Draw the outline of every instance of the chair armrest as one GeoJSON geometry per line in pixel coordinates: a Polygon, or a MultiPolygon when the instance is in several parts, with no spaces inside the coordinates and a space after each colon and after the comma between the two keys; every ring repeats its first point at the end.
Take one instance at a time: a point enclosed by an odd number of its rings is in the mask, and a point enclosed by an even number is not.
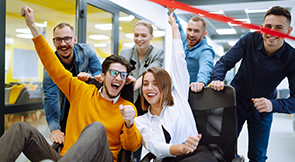
{"type": "Polygon", "coordinates": [[[150,162],[151,159],[156,159],[156,156],[153,154],[149,152],[150,153],[146,154],[146,156],[139,162],[150,162]]]}
{"type": "Polygon", "coordinates": [[[239,157],[235,157],[232,161],[233,162],[244,162],[245,160],[243,156],[239,157]]]}
{"type": "Polygon", "coordinates": [[[59,153],[61,148],[63,147],[63,144],[55,143],[54,143],[50,146],[58,153],[59,153]]]}
{"type": "Polygon", "coordinates": [[[132,152],[131,151],[123,150],[122,157],[121,158],[121,162],[133,162],[132,156],[132,152]]]}

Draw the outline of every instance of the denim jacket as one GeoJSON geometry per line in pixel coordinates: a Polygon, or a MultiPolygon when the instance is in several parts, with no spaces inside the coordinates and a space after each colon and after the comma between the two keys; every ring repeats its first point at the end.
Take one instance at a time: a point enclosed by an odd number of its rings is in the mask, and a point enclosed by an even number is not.
{"type": "MultiPolygon", "coordinates": [[[[44,68],[43,79],[43,104],[45,112],[46,118],[50,131],[58,129],[61,129],[60,124],[60,122],[63,118],[66,100],[66,96],[62,93],[58,87],[52,80],[44,68]]],[[[94,76],[100,74],[101,74],[102,71],[101,64],[96,55],[96,54],[92,48],[87,44],[78,43],[74,45],[74,53],[75,57],[73,62],[75,66],[77,74],[81,72],[86,72],[93,75],[94,76]]],[[[57,50],[55,53],[60,60],[59,54],[58,56],[57,50]]]]}

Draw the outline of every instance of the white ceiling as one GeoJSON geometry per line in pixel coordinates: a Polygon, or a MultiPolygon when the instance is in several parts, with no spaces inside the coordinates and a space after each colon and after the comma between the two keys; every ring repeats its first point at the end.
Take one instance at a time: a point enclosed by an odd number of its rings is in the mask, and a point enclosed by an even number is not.
{"type": "MultiPolygon", "coordinates": [[[[267,9],[273,6],[278,5],[287,8],[290,12],[295,5],[295,0],[177,0],[177,1],[185,3],[197,8],[211,12],[216,12],[221,10],[225,13],[222,15],[237,19],[249,19],[251,24],[255,24],[260,26],[263,22],[263,19],[265,12],[255,13],[246,13],[244,9],[254,10],[263,9],[267,9]]],[[[217,21],[210,19],[206,19],[207,25],[208,36],[215,42],[222,45],[226,52],[231,46],[228,45],[228,41],[236,41],[250,30],[242,28],[228,25],[228,24],[217,21]],[[219,35],[216,31],[216,29],[226,29],[231,28],[236,30],[237,34],[227,35],[219,35]]],[[[187,21],[194,15],[188,12],[180,10],[175,11],[179,17],[187,21]]]]}

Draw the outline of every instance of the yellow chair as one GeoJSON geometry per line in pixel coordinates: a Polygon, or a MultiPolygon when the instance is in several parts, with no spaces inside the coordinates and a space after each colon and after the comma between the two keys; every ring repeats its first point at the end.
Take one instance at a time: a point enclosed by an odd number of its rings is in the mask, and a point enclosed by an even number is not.
{"type": "MultiPolygon", "coordinates": [[[[34,111],[26,111],[18,113],[8,114],[6,115],[5,120],[7,128],[11,127],[15,122],[23,121],[25,122],[28,120],[26,119],[31,119],[33,123],[33,124],[37,129],[38,123],[38,119],[36,114],[37,112],[37,110],[32,110],[34,111]]],[[[28,102],[30,94],[28,92],[27,88],[22,84],[14,84],[16,85],[12,85],[9,100],[9,104],[19,104],[28,102]]]]}

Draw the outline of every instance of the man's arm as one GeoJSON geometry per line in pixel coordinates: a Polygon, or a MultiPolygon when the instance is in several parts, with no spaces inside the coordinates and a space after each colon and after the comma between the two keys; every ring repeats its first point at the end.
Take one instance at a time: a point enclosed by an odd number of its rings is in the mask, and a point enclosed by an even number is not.
{"type": "Polygon", "coordinates": [[[123,128],[123,133],[120,137],[122,142],[122,145],[125,150],[135,151],[141,146],[142,142],[142,137],[138,129],[134,123],[134,119],[137,115],[137,112],[135,107],[132,103],[132,105],[124,105],[126,106],[120,105],[120,107],[119,108],[122,116],[125,122],[123,128]]]}
{"type": "Polygon", "coordinates": [[[56,56],[49,45],[44,38],[40,33],[34,22],[33,10],[30,8],[26,6],[24,6],[21,10],[21,14],[24,18],[25,16],[26,23],[30,30],[34,38],[33,39],[34,44],[38,55],[44,67],[52,79],[55,83],[62,91],[66,96],[71,103],[72,98],[76,98],[80,97],[79,95],[85,91],[87,91],[90,87],[85,83],[72,76],[72,74],[65,69],[56,56]]]}
{"type": "Polygon", "coordinates": [[[191,90],[195,92],[199,92],[202,91],[203,87],[208,84],[208,82],[210,79],[210,75],[213,69],[213,62],[215,53],[214,52],[212,49],[206,49],[202,50],[198,60],[199,66],[199,70],[197,75],[197,79],[196,82],[191,83],[190,86],[191,90]]]}
{"type": "Polygon", "coordinates": [[[60,126],[60,111],[58,103],[59,105],[58,99],[59,101],[58,92],[59,88],[57,86],[52,80],[49,76],[45,69],[44,71],[43,78],[43,87],[42,85],[44,97],[43,100],[43,104],[47,122],[51,133],[50,134],[50,138],[52,142],[57,143],[63,143],[64,141],[64,133],[60,131],[61,127],[60,126]]]}
{"type": "Polygon", "coordinates": [[[265,98],[259,98],[263,101],[262,102],[261,106],[257,108],[258,110],[260,109],[259,113],[260,112],[271,112],[284,113],[288,113],[290,114],[295,113],[295,66],[293,62],[291,69],[292,68],[293,70],[287,76],[289,84],[290,93],[290,97],[289,98],[275,99],[268,99],[262,100],[265,98]]]}
{"type": "Polygon", "coordinates": [[[171,13],[173,13],[175,19],[177,24],[178,24],[178,28],[180,33],[181,39],[183,43],[183,45],[186,40],[186,36],[185,31],[184,31],[180,22],[174,11],[176,10],[171,8],[166,8],[168,9],[168,15],[170,16],[171,13]]]}
{"type": "Polygon", "coordinates": [[[248,39],[250,39],[246,34],[244,37],[240,38],[238,42],[223,56],[217,62],[214,67],[210,77],[212,81],[209,86],[213,89],[218,91],[223,90],[224,86],[224,79],[227,71],[233,68],[237,62],[243,58],[246,50],[247,48],[247,42],[249,42],[248,39]]]}

